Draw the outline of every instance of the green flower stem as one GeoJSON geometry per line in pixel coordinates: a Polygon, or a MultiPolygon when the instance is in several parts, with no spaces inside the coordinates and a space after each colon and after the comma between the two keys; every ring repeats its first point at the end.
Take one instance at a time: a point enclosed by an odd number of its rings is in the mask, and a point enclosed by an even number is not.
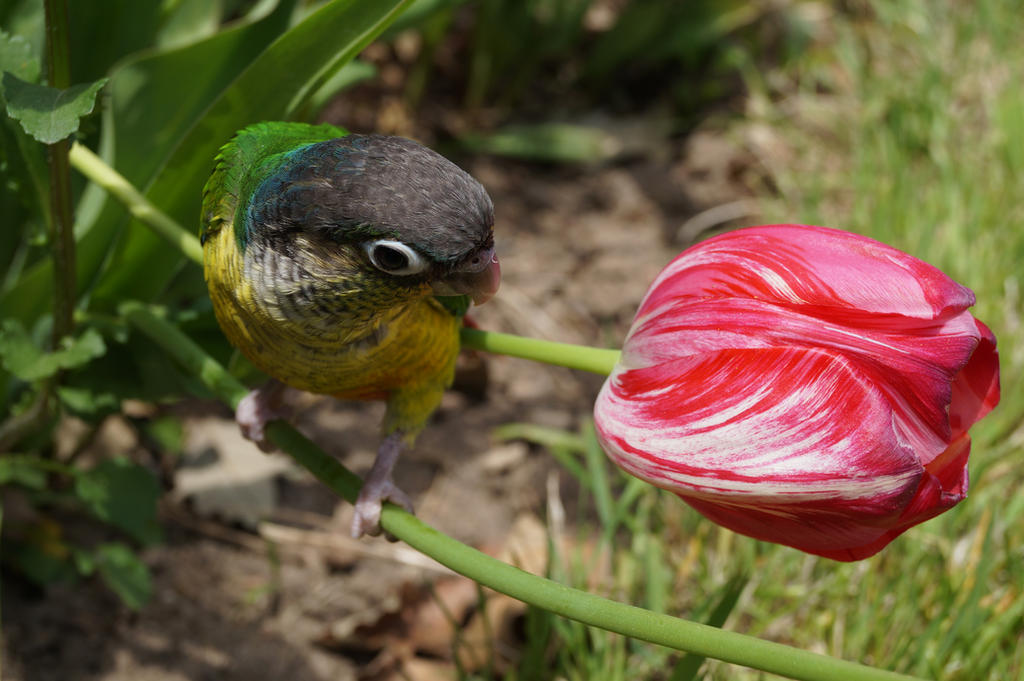
{"type": "Polygon", "coordinates": [[[148,226],[175,246],[188,258],[201,266],[203,261],[202,247],[197,236],[183,227],[155,206],[125,178],[84,145],[76,143],[72,147],[70,153],[70,163],[83,175],[109,192],[122,202],[133,216],[148,226]]]}
{"type": "MultiPolygon", "coordinates": [[[[383,529],[455,571],[483,585],[540,608],[590,625],[638,639],[804,681],[911,681],[911,677],[849,662],[619,603],[536,576],[492,558],[445,535],[394,505],[386,504],[380,521],[383,529]]],[[[248,392],[244,386],[175,326],[149,307],[135,301],[122,304],[120,313],[186,369],[197,376],[214,394],[233,406],[248,392]]],[[[321,481],[350,502],[355,500],[360,484],[359,479],[289,425],[278,420],[268,426],[269,438],[321,481]]]]}
{"type": "MultiPolygon", "coordinates": [[[[72,218],[69,155],[69,140],[65,139],[48,145],[50,219],[49,224],[49,241],[54,263],[55,296],[52,335],[54,347],[65,337],[73,333],[76,282],[75,249],[72,218]]],[[[44,7],[46,34],[47,77],[51,88],[66,89],[70,84],[69,27],[67,0],[46,0],[44,7]]]]}
{"type": "Polygon", "coordinates": [[[606,375],[612,371],[621,354],[619,350],[588,347],[542,340],[470,328],[462,328],[461,340],[464,347],[537,361],[549,364],[606,375]]]}

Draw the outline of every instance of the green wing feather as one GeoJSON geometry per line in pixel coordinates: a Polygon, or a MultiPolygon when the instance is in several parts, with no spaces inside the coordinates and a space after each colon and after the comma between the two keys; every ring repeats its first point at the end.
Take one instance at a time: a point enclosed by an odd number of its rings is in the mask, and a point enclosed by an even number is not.
{"type": "Polygon", "coordinates": [[[434,296],[437,301],[450,313],[456,317],[464,317],[468,310],[471,304],[469,296],[462,295],[456,296],[434,296]]]}
{"type": "Polygon", "coordinates": [[[345,136],[349,133],[341,128],[326,124],[318,125],[290,122],[261,122],[246,127],[221,148],[215,159],[215,166],[204,188],[200,237],[203,242],[228,223],[237,231],[241,228],[235,208],[249,197],[274,168],[273,157],[305,145],[345,136]]]}

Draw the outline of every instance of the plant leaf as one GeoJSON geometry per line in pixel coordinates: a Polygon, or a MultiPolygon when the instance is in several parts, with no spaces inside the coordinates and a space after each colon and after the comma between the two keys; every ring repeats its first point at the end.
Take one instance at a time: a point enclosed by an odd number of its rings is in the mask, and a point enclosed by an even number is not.
{"type": "MultiPolygon", "coordinates": [[[[28,223],[38,214],[48,221],[49,203],[49,181],[45,155],[47,149],[28,136],[16,121],[4,116],[0,124],[0,165],[4,170],[4,181],[0,191],[0,212],[8,226],[0,235],[0,270],[8,270],[5,283],[13,282],[22,264],[16,260],[19,249],[23,258],[31,229],[28,223]]],[[[24,81],[33,82],[39,78],[41,68],[39,59],[29,41],[21,35],[11,35],[0,29],[0,72],[7,71],[24,81]]],[[[0,105],[6,112],[6,105],[0,88],[0,105]]]]}
{"type": "Polygon", "coordinates": [[[8,115],[21,123],[23,129],[38,141],[49,144],[62,140],[77,131],[82,117],[93,111],[96,95],[107,81],[105,77],[93,82],[74,85],[65,90],[29,83],[6,71],[2,80],[8,115]]]}
{"type": "Polygon", "coordinates": [[[180,6],[180,0],[173,2],[155,2],[151,0],[104,0],[100,2],[68,2],[68,8],[70,32],[68,49],[71,57],[71,82],[91,81],[108,74],[111,67],[126,56],[150,47],[154,43],[157,32],[173,6],[180,6]]]}
{"type": "Polygon", "coordinates": [[[163,451],[176,455],[180,455],[184,446],[184,431],[182,422],[179,418],[172,416],[162,416],[151,420],[144,424],[143,428],[146,434],[155,441],[163,451]]]}
{"type": "Polygon", "coordinates": [[[28,40],[22,36],[9,34],[0,29],[0,71],[7,71],[26,82],[35,82],[39,77],[41,70],[40,62],[28,40]]]}
{"type": "Polygon", "coordinates": [[[15,484],[30,489],[41,490],[46,488],[46,478],[47,470],[30,457],[5,455],[0,458],[0,485],[15,484]]]}
{"type": "Polygon", "coordinates": [[[152,592],[152,582],[149,569],[131,548],[121,543],[106,543],[98,546],[94,554],[95,566],[104,583],[119,596],[128,607],[138,610],[149,600],[152,592]]]}
{"type": "MultiPolygon", "coordinates": [[[[45,12],[44,3],[37,0],[3,0],[0,4],[0,23],[5,31],[14,36],[22,36],[30,45],[36,60],[39,64],[44,64],[43,49],[45,41],[45,12]]],[[[33,78],[24,78],[29,81],[33,78]]]]}
{"type": "MultiPolygon", "coordinates": [[[[103,136],[99,151],[102,157],[137,187],[145,189],[166,162],[173,146],[204,113],[213,97],[227,87],[256,56],[287,27],[296,0],[286,0],[280,3],[262,2],[244,19],[211,37],[186,46],[138,53],[120,61],[111,74],[103,120],[103,136]]],[[[84,212],[86,195],[76,217],[78,290],[85,291],[92,286],[128,222],[126,209],[91,184],[94,200],[84,212]]],[[[52,297],[53,278],[51,258],[45,258],[23,273],[18,282],[0,298],[0,318],[14,317],[26,321],[44,314],[52,297]]]]}
{"type": "Polygon", "coordinates": [[[72,561],[79,574],[87,577],[92,575],[96,569],[96,557],[94,553],[76,547],[72,547],[71,552],[72,561]]]}
{"type": "Polygon", "coordinates": [[[57,555],[51,551],[45,546],[32,540],[28,541],[5,540],[3,561],[12,565],[19,572],[34,583],[41,586],[45,586],[59,582],[72,582],[76,580],[77,573],[65,556],[57,555]]]}
{"type": "Polygon", "coordinates": [[[23,381],[33,381],[49,377],[61,369],[68,369],[83,365],[106,352],[106,346],[100,333],[92,328],[86,329],[78,338],[66,339],[59,350],[48,353],[41,350],[33,341],[29,334],[17,320],[7,319],[0,326],[0,359],[4,368],[23,381]]]}
{"type": "Polygon", "coordinates": [[[39,515],[25,524],[19,524],[17,531],[4,539],[3,550],[0,554],[4,564],[11,565],[34,583],[44,586],[57,582],[72,582],[78,577],[69,560],[72,550],[65,540],[62,526],[48,517],[39,515]]]}
{"type": "Polygon", "coordinates": [[[116,411],[120,408],[120,403],[115,394],[109,391],[63,385],[57,388],[57,393],[62,403],[76,414],[91,416],[99,414],[108,414],[116,411]]]}
{"type": "Polygon", "coordinates": [[[311,94],[306,104],[298,113],[298,119],[307,120],[317,116],[305,114],[321,111],[339,92],[350,87],[356,83],[376,77],[378,70],[375,65],[369,62],[355,59],[344,65],[315,92],[311,94]]]}
{"type": "Polygon", "coordinates": [[[124,458],[117,458],[104,461],[92,469],[78,476],[75,486],[75,493],[98,518],[123,530],[145,546],[160,541],[161,534],[157,519],[156,506],[160,493],[159,483],[148,470],[124,458]]]}
{"type": "Polygon", "coordinates": [[[611,159],[621,152],[624,145],[609,131],[593,126],[551,122],[532,125],[518,125],[508,126],[488,134],[466,134],[459,139],[460,143],[470,151],[538,161],[557,162],[595,162],[611,159]]]}
{"type": "Polygon", "coordinates": [[[183,45],[214,35],[218,30],[225,10],[223,2],[215,0],[182,0],[177,2],[172,13],[167,16],[156,37],[159,47],[170,47],[183,45]]]}

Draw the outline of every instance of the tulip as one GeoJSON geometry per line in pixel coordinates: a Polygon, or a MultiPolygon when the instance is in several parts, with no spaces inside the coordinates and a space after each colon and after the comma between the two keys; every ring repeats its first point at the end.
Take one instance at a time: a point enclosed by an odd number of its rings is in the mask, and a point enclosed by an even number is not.
{"type": "Polygon", "coordinates": [[[836,560],[851,561],[871,557],[904,531],[952,507],[967,495],[970,428],[999,401],[998,357],[993,333],[966,310],[976,301],[972,292],[929,264],[869,238],[820,226],[776,225],[738,230],[707,240],[683,252],[659,274],[639,308],[617,364],[601,390],[594,409],[599,440],[611,459],[628,473],[675,493],[710,520],[737,532],[836,560]]]}

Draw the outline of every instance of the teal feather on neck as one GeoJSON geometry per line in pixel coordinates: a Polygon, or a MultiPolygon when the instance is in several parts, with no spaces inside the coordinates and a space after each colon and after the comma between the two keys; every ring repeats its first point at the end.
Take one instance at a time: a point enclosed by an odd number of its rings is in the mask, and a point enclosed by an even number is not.
{"type": "Polygon", "coordinates": [[[302,123],[278,122],[261,122],[249,126],[238,132],[235,137],[222,147],[215,161],[215,167],[204,189],[202,225],[204,240],[213,232],[227,226],[234,230],[239,248],[243,248],[247,245],[244,208],[259,185],[274,168],[274,163],[262,168],[264,163],[276,156],[310,144],[346,136],[347,130],[327,124],[315,126],[302,123]]]}

